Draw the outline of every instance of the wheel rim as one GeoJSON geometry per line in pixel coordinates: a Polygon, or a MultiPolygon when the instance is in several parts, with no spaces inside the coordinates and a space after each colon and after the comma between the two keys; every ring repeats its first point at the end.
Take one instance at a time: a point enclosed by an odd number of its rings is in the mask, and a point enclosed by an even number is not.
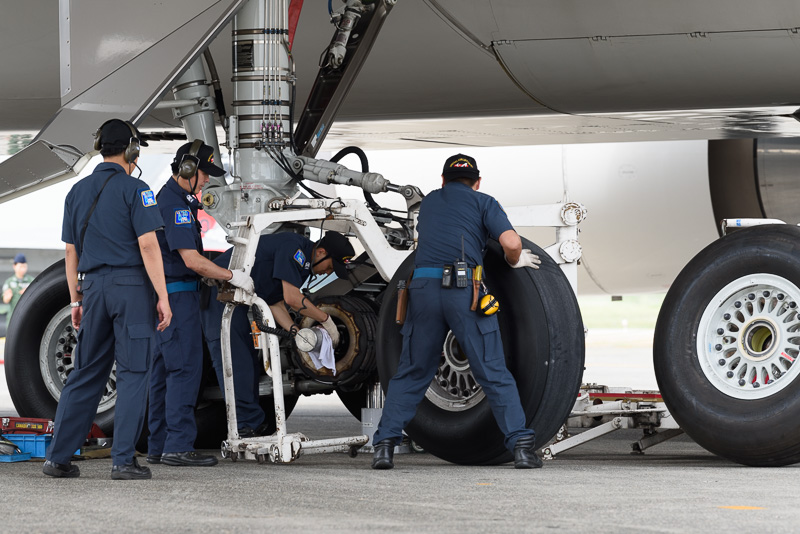
{"type": "Polygon", "coordinates": [[[451,330],[447,336],[443,346],[442,355],[436,374],[426,393],[426,398],[436,405],[449,411],[464,411],[470,409],[485,398],[485,393],[472,374],[467,358],[451,330]]]}
{"type": "Polygon", "coordinates": [[[749,400],[763,398],[776,394],[795,380],[800,372],[800,367],[793,364],[800,354],[800,319],[797,303],[800,299],[800,288],[782,277],[769,274],[758,274],[740,278],[727,285],[712,298],[701,318],[697,339],[697,351],[704,374],[715,388],[733,398],[749,400]]]}
{"type": "MultiPolygon", "coordinates": [[[[77,339],[76,333],[71,324],[71,309],[67,306],[54,315],[48,324],[45,330],[39,354],[40,369],[43,381],[49,393],[58,401],[67,379],[74,368],[74,361],[73,354],[77,339]]],[[[116,363],[113,368],[98,408],[98,413],[104,412],[114,407],[116,399],[116,363]]]]}

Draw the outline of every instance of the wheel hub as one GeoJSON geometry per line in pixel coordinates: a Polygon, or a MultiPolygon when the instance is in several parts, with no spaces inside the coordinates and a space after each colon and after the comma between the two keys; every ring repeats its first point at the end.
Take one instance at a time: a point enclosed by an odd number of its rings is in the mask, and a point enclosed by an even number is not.
{"type": "Polygon", "coordinates": [[[754,399],[768,397],[788,386],[800,373],[800,368],[793,363],[800,355],[800,321],[797,304],[800,300],[800,288],[782,277],[769,274],[758,274],[737,279],[718,292],[708,305],[701,319],[697,339],[701,368],[713,386],[725,394],[738,399],[754,399]]]}
{"type": "Polygon", "coordinates": [[[426,394],[427,398],[436,405],[449,411],[463,411],[469,409],[485,398],[485,393],[472,375],[467,357],[461,348],[452,332],[449,332],[444,342],[441,359],[435,376],[426,394]]]}
{"type": "Polygon", "coordinates": [[[740,339],[741,350],[745,357],[754,362],[765,360],[771,356],[776,346],[774,343],[779,329],[769,318],[761,318],[752,321],[745,327],[744,334],[740,339]]]}
{"type": "MultiPolygon", "coordinates": [[[[58,401],[68,377],[75,368],[74,351],[77,341],[77,334],[71,324],[71,310],[68,306],[54,315],[45,330],[39,354],[39,361],[42,378],[50,394],[58,401]]],[[[116,400],[116,365],[115,363],[98,407],[98,414],[114,407],[116,400]]]]}

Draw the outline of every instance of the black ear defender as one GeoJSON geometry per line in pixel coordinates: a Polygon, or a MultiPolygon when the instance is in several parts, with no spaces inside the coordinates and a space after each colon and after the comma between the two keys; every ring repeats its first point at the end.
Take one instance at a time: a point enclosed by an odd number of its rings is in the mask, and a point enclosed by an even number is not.
{"type": "MultiPolygon", "coordinates": [[[[121,121],[128,127],[131,133],[131,137],[128,144],[123,152],[123,156],[126,163],[132,163],[139,157],[140,151],[140,144],[136,130],[129,121],[121,121]]],[[[103,128],[112,121],[121,119],[111,119],[101,125],[94,134],[95,139],[94,144],[94,150],[99,151],[102,147],[102,141],[101,136],[103,128]]]]}
{"type": "Polygon", "coordinates": [[[199,163],[199,156],[198,158],[199,151],[203,145],[203,141],[199,139],[195,139],[192,144],[188,153],[183,155],[178,165],[178,177],[188,180],[196,175],[199,163]]]}

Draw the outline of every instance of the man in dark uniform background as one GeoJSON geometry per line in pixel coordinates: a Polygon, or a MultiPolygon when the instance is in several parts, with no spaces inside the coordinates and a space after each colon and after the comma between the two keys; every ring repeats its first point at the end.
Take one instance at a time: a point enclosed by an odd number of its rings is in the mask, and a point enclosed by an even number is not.
{"type": "Polygon", "coordinates": [[[212,262],[203,255],[201,228],[197,215],[200,204],[195,196],[209,180],[209,176],[223,176],[226,171],[214,164],[213,149],[198,139],[180,146],[172,163],[172,176],[157,195],[158,205],[164,221],[164,229],[157,234],[163,260],[169,301],[175,317],[170,326],[162,332],[157,333],[150,378],[148,462],[176,466],[210,466],[218,464],[215,456],[198,454],[193,448],[197,433],[194,412],[200,386],[203,363],[202,332],[200,319],[199,276],[227,281],[252,293],[254,283],[243,271],[233,272],[212,262]]]}
{"type": "Polygon", "coordinates": [[[407,319],[402,329],[403,345],[397,372],[390,382],[379,425],[373,437],[375,451],[372,466],[376,469],[391,469],[393,465],[393,449],[402,437],[402,431],[414,416],[439,364],[441,349],[448,331],[452,330],[468,358],[472,372],[486,394],[499,427],[505,436],[505,446],[514,453],[515,468],[541,467],[541,461],[535,454],[534,431],[528,428],[514,378],[506,367],[497,318],[493,315],[486,316],[470,310],[473,294],[472,275],[466,287],[443,287],[443,266],[466,261],[471,273],[481,262],[488,237],[497,238],[504,251],[506,260],[512,268],[538,268],[539,258],[521,246],[521,241],[499,204],[493,197],[477,192],[481,181],[475,159],[458,153],[447,160],[442,173],[443,187],[425,197],[421,203],[418,221],[419,238],[413,278],[409,286],[407,319]]]}
{"type": "MultiPolygon", "coordinates": [[[[261,236],[251,272],[256,294],[268,304],[278,325],[288,331],[297,330],[286,306],[321,323],[330,336],[335,347],[339,340],[339,332],[330,316],[318,308],[299,290],[309,274],[320,275],[335,272],[339,278],[347,278],[347,263],[354,254],[354,249],[346,237],[338,232],[329,231],[316,244],[303,236],[289,232],[261,236]]],[[[238,430],[241,438],[269,434],[273,425],[265,422],[266,416],[259,403],[258,383],[263,366],[260,351],[254,348],[246,309],[241,306],[234,311],[231,324],[231,346],[238,430]]],[[[220,327],[224,304],[217,301],[214,291],[207,309],[202,312],[204,332],[219,383],[224,393],[220,338],[220,327]]],[[[230,249],[214,261],[220,265],[228,265],[231,257],[230,249]]]]}
{"type": "Polygon", "coordinates": [[[156,322],[154,311],[158,313],[158,330],[163,331],[170,323],[172,316],[165,284],[162,262],[155,230],[163,226],[155,196],[146,183],[130,176],[139,154],[139,145],[146,146],[136,128],[127,122],[112,118],[98,130],[95,146],[105,158],[91,174],[74,185],[65,200],[62,239],[66,244],[66,270],[72,309],[72,324],[79,333],[74,355],[74,367],[62,392],[55,417],[55,430],[43,469],[46,475],[57,477],[79,477],[79,467],[70,463],[71,456],[84,442],[92,424],[100,399],[115,361],[117,395],[112,452],[112,479],[148,479],[152,476],[148,468],[139,466],[134,456],[134,445],[142,429],[145,412],[150,355],[156,322]],[[154,300],[153,288],[157,296],[157,304],[154,300]]]}

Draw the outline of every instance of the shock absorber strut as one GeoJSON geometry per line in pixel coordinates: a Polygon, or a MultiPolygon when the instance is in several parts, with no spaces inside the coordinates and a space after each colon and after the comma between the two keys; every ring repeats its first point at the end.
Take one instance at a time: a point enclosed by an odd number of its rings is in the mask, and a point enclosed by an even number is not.
{"type": "Polygon", "coordinates": [[[233,112],[230,118],[228,147],[231,152],[231,174],[235,180],[229,185],[207,188],[203,199],[206,211],[223,224],[239,220],[244,216],[266,211],[269,200],[276,197],[292,196],[296,191],[296,184],[287,158],[291,156],[291,111],[294,105],[292,88],[295,82],[294,67],[288,37],[288,0],[249,0],[235,16],[233,28],[233,80],[234,89],[233,112]]]}

